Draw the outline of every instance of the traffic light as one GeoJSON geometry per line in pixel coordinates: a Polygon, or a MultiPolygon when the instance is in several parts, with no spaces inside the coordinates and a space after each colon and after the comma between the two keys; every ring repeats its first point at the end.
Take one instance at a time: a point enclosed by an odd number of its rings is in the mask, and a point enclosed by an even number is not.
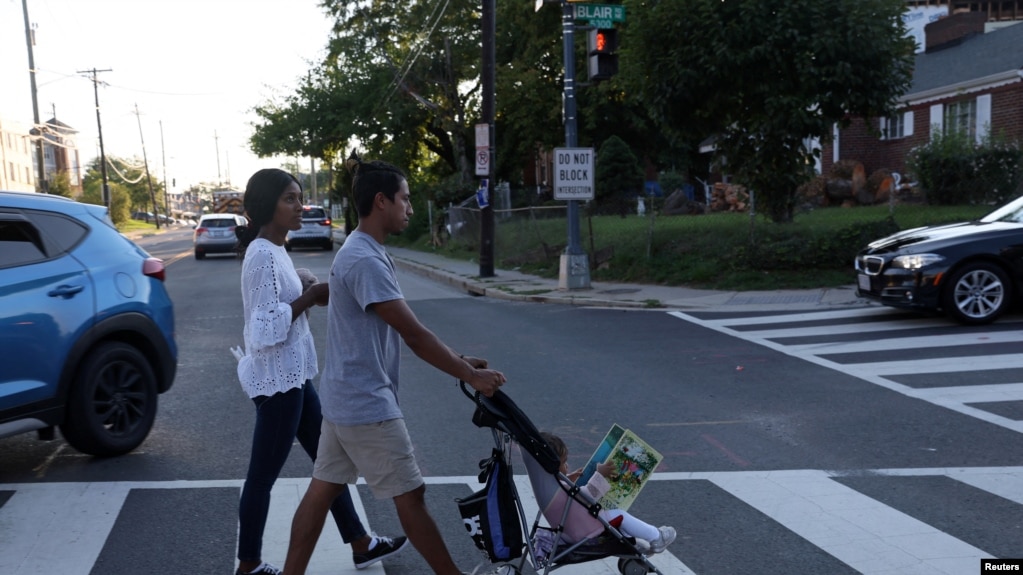
{"type": "Polygon", "coordinates": [[[618,46],[617,28],[599,28],[588,31],[589,80],[594,81],[607,80],[618,72],[618,57],[616,53],[618,46]]]}

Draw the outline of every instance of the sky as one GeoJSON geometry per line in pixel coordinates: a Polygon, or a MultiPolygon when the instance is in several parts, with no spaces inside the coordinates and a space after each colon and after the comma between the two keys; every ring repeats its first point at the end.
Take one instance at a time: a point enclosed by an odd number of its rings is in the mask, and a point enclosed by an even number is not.
{"type": "MultiPolygon", "coordinates": [[[[111,70],[97,73],[100,116],[105,156],[143,160],[143,148],[153,178],[167,181],[170,192],[179,192],[201,182],[224,182],[243,189],[249,176],[258,169],[296,162],[308,171],[310,158],[259,158],[249,151],[248,140],[258,119],[252,108],[287,96],[323,54],[332,24],[315,0],[26,0],[35,35],[34,54],[40,121],[54,117],[78,131],[77,140],[82,166],[100,155],[94,87],[89,70],[111,70]]],[[[0,0],[0,119],[30,127],[34,119],[22,0],[0,0]]]]}

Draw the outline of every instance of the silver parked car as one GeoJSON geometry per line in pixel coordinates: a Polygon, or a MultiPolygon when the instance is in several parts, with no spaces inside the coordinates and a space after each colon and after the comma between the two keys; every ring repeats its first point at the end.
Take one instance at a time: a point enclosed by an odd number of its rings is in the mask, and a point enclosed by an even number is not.
{"type": "Polygon", "coordinates": [[[227,213],[203,214],[195,227],[193,238],[195,260],[204,259],[207,254],[224,253],[234,253],[237,240],[235,233],[235,227],[247,224],[243,216],[227,213]]]}

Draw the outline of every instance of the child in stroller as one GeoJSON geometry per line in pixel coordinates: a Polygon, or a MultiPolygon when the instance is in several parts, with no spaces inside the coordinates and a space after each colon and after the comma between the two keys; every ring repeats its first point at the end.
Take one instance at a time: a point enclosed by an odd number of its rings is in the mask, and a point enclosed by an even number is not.
{"type": "MultiPolygon", "coordinates": [[[[500,489],[492,490],[499,500],[510,500],[515,511],[504,511],[495,499],[492,511],[501,518],[500,531],[504,531],[504,519],[508,519],[522,527],[526,553],[514,561],[489,556],[491,563],[503,563],[498,573],[520,575],[528,559],[537,572],[546,575],[560,567],[613,557],[617,558],[618,571],[623,575],[664,574],[648,558],[650,546],[634,537],[626,535],[602,516],[601,508],[584,489],[574,485],[562,471],[564,461],[517,405],[501,389],[489,397],[470,391],[464,382],[459,382],[463,392],[477,405],[472,420],[476,426],[491,429],[495,443],[491,459],[482,461],[481,469],[496,469],[511,474],[511,443],[518,443],[538,510],[531,529],[514,481],[507,477],[508,489],[503,497],[500,489]],[[487,461],[501,460],[502,466],[487,465],[487,461]]],[[[486,537],[480,538],[467,526],[478,548],[486,550],[484,539],[494,540],[497,520],[489,516],[482,531],[486,537]]],[[[458,500],[463,519],[468,518],[461,506],[477,497],[490,493],[491,480],[500,474],[485,471],[479,478],[488,487],[465,500],[458,500]]],[[[522,539],[514,536],[503,540],[504,544],[522,546],[522,539]]],[[[490,510],[490,498],[484,505],[490,510]]],[[[670,543],[666,536],[664,546],[670,543]]]]}
{"type": "MultiPolygon", "coordinates": [[[[656,527],[637,518],[628,512],[617,509],[601,509],[599,513],[601,517],[617,528],[623,535],[636,538],[639,547],[653,554],[663,552],[676,538],[676,530],[670,526],[656,527]]],[[[596,502],[611,488],[606,478],[612,471],[612,464],[602,463],[597,465],[596,472],[582,489],[596,502]]],[[[571,472],[568,471],[568,448],[561,438],[549,432],[541,432],[539,436],[557,453],[561,463],[560,471],[572,482],[576,481],[582,473],[582,469],[571,472]]]]}

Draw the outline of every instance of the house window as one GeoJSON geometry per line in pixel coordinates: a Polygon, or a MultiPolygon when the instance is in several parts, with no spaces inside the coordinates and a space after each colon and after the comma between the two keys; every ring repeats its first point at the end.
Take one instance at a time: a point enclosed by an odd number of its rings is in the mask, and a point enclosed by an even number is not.
{"type": "Polygon", "coordinates": [[[898,113],[888,118],[887,122],[888,128],[887,139],[893,139],[901,138],[905,137],[905,119],[903,114],[898,113]]]}
{"type": "Polygon", "coordinates": [[[881,132],[881,140],[888,140],[905,138],[913,135],[914,112],[911,109],[903,112],[899,112],[891,116],[880,119],[879,125],[881,132]]]}
{"type": "Polygon", "coordinates": [[[968,135],[974,137],[976,133],[977,100],[971,99],[951,103],[945,106],[944,119],[943,125],[945,134],[959,133],[968,135]]]}

